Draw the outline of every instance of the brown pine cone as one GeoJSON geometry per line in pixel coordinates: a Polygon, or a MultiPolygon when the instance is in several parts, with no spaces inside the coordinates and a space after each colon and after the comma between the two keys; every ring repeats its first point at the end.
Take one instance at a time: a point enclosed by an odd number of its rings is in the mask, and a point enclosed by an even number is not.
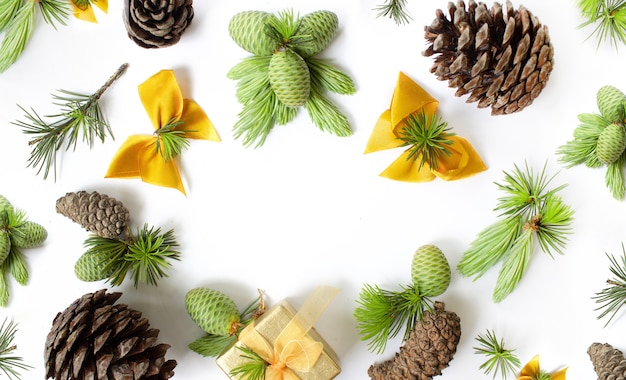
{"type": "Polygon", "coordinates": [[[537,18],[522,5],[516,11],[508,0],[504,8],[496,1],[490,9],[483,3],[470,0],[467,9],[463,1],[457,1],[457,6],[450,2],[448,8],[449,20],[440,9],[436,11],[436,17],[430,26],[425,26],[425,38],[429,45],[423,55],[435,57],[431,70],[439,80],[447,80],[449,87],[457,88],[455,95],[460,97],[469,94],[466,102],[478,102],[478,108],[492,107],[491,115],[509,114],[520,111],[532,103],[546,85],[553,67],[553,49],[546,26],[541,24],[537,18]]]}
{"type": "Polygon", "coordinates": [[[372,380],[431,380],[434,376],[442,375],[442,370],[448,366],[454,355],[461,336],[461,328],[460,319],[456,313],[444,310],[445,304],[436,300],[433,311],[424,313],[423,318],[415,327],[394,358],[371,366],[368,370],[368,374],[372,380]]]}
{"type": "Polygon", "coordinates": [[[56,211],[61,214],[69,218],[91,232],[101,237],[113,239],[118,238],[127,232],[127,223],[130,217],[130,213],[123,203],[105,194],[100,194],[96,191],[89,193],[85,191],[71,192],[56,200],[56,211]]]}
{"type": "Polygon", "coordinates": [[[626,359],[621,351],[612,347],[610,344],[593,343],[587,351],[590,357],[599,380],[626,380],[626,359]]]}
{"type": "Polygon", "coordinates": [[[192,21],[194,14],[192,0],[125,0],[125,7],[124,20],[129,38],[138,45],[144,48],[156,48],[165,47],[176,44],[192,21]]]}
{"type": "Polygon", "coordinates": [[[178,363],[174,360],[165,360],[165,354],[170,346],[166,344],[157,344],[159,330],[150,328],[148,320],[142,317],[141,312],[134,310],[123,304],[114,304],[120,297],[122,293],[107,293],[105,289],[93,293],[85,294],[56,316],[46,340],[44,354],[46,379],[67,380],[140,380],[161,380],[171,378],[174,374],[173,370],[178,363]]]}

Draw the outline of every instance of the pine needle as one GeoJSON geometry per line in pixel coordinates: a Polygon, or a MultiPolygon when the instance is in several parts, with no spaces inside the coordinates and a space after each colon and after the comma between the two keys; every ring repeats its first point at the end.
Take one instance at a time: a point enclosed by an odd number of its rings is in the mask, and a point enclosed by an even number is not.
{"type": "Polygon", "coordinates": [[[395,21],[399,25],[404,24],[408,24],[412,19],[406,10],[406,0],[386,0],[384,3],[376,7],[375,10],[378,11],[377,17],[388,17],[395,21]]]}
{"type": "Polygon", "coordinates": [[[58,23],[65,26],[70,14],[70,9],[68,4],[66,1],[56,0],[38,0],[38,1],[42,15],[42,17],[46,23],[52,26],[56,29],[56,23],[58,23]]]}
{"type": "Polygon", "coordinates": [[[535,236],[532,230],[528,229],[520,235],[504,257],[500,271],[494,288],[493,299],[496,303],[500,302],[510,294],[520,282],[524,274],[532,256],[533,246],[535,242],[535,236]]]}
{"type": "Polygon", "coordinates": [[[14,63],[15,63],[24,50],[27,44],[30,39],[35,26],[37,14],[36,13],[36,6],[37,2],[33,1],[26,1],[8,22],[4,28],[5,31],[4,38],[0,47],[0,73],[4,72],[14,63]]]}
{"type": "Polygon", "coordinates": [[[237,335],[227,335],[223,336],[211,334],[205,334],[205,335],[195,340],[188,344],[188,348],[198,354],[207,357],[217,357],[237,339],[237,335]]]}
{"type": "Polygon", "coordinates": [[[156,144],[156,152],[161,155],[166,162],[180,155],[182,151],[188,148],[190,144],[189,140],[185,137],[185,133],[192,132],[177,128],[185,123],[182,121],[178,121],[170,120],[167,124],[155,131],[157,137],[156,144]]]}
{"type": "Polygon", "coordinates": [[[342,137],[350,136],[352,132],[348,119],[339,109],[339,108],[323,95],[321,91],[317,86],[312,84],[309,98],[307,100],[305,107],[313,124],[323,131],[329,132],[337,136],[342,137]]]}
{"type": "Polygon", "coordinates": [[[67,151],[76,147],[79,137],[92,148],[94,141],[98,139],[102,142],[109,136],[113,137],[113,133],[104,116],[100,107],[99,101],[104,92],[123,74],[128,65],[124,63],[97,92],[91,95],[80,94],[64,90],[59,90],[59,94],[53,94],[54,104],[61,107],[58,114],[47,116],[51,120],[46,122],[33,108],[29,111],[18,105],[25,114],[26,121],[16,121],[12,124],[19,126],[25,134],[35,136],[28,142],[32,149],[28,162],[29,166],[37,169],[37,175],[42,172],[45,180],[52,170],[56,181],[57,155],[62,148],[67,151]]]}
{"type": "Polygon", "coordinates": [[[13,277],[19,284],[23,286],[27,284],[29,278],[29,274],[24,255],[18,248],[12,246],[9,255],[5,260],[0,268],[0,270],[10,273],[13,277]]]}
{"type": "Polygon", "coordinates": [[[613,255],[606,254],[610,262],[609,269],[613,277],[606,282],[607,286],[595,294],[592,298],[599,306],[594,310],[602,312],[597,317],[597,319],[608,317],[605,327],[610,323],[626,303],[626,250],[622,242],[622,254],[619,260],[613,255]]]}
{"type": "Polygon", "coordinates": [[[241,358],[248,360],[232,369],[229,373],[230,376],[236,379],[249,380],[264,380],[268,363],[260,357],[257,353],[245,346],[236,346],[237,350],[241,351],[241,358]]]}
{"type": "Polygon", "coordinates": [[[407,160],[420,160],[419,167],[420,170],[426,163],[431,169],[438,169],[438,162],[442,157],[452,155],[448,147],[454,143],[449,137],[456,135],[450,131],[447,122],[443,122],[437,115],[428,116],[423,112],[410,114],[399,134],[404,146],[408,146],[409,153],[407,160]]]}
{"type": "Polygon", "coordinates": [[[174,249],[178,247],[174,234],[174,230],[170,230],[161,235],[161,228],[156,228],[150,227],[146,224],[142,229],[138,231],[133,243],[129,245],[127,254],[123,258],[128,264],[131,278],[133,279],[135,288],[141,282],[156,286],[160,278],[167,277],[167,271],[171,266],[170,260],[180,260],[180,253],[174,249]]]}
{"type": "Polygon", "coordinates": [[[239,118],[233,127],[233,132],[235,139],[243,137],[243,146],[249,146],[255,143],[255,147],[259,147],[264,144],[267,137],[275,124],[274,113],[275,106],[277,98],[268,81],[266,85],[258,89],[258,92],[248,101],[244,105],[242,110],[239,114],[239,118]]]}
{"type": "Polygon", "coordinates": [[[0,326],[0,369],[10,380],[15,379],[21,379],[19,370],[28,370],[33,368],[23,362],[23,357],[15,356],[13,352],[18,348],[14,343],[17,331],[17,325],[13,320],[5,319],[0,326]]]}
{"type": "Polygon", "coordinates": [[[515,375],[521,364],[519,358],[515,355],[513,350],[505,348],[503,339],[498,340],[495,334],[492,330],[487,330],[486,336],[479,334],[475,339],[479,342],[479,347],[474,347],[475,353],[487,356],[488,358],[480,367],[486,375],[492,373],[492,378],[495,379],[499,375],[506,379],[510,375],[515,375]]]}
{"type": "Polygon", "coordinates": [[[579,126],[573,131],[574,139],[568,142],[564,145],[557,148],[556,153],[559,157],[559,162],[564,164],[568,167],[583,164],[589,167],[599,167],[603,164],[598,160],[596,153],[596,148],[598,137],[602,131],[609,123],[601,115],[595,114],[579,114],[578,118],[580,122],[579,126]]]}
{"type": "Polygon", "coordinates": [[[24,3],[23,0],[5,0],[0,3],[0,31],[2,31],[10,21],[17,13],[20,8],[24,3]]]}
{"type": "Polygon", "coordinates": [[[328,63],[327,60],[319,58],[310,57],[306,59],[311,78],[312,85],[325,90],[339,94],[350,95],[354,94],[356,91],[353,81],[348,75],[336,67],[328,63]]]}
{"type": "Polygon", "coordinates": [[[563,250],[567,244],[566,236],[571,233],[571,226],[573,219],[574,211],[569,205],[565,204],[561,198],[553,193],[550,193],[546,198],[540,208],[541,214],[535,225],[531,226],[536,233],[539,244],[543,252],[547,253],[553,257],[553,253],[564,254],[563,250]]]}
{"type": "Polygon", "coordinates": [[[608,41],[617,49],[620,44],[626,43],[626,0],[579,0],[578,5],[582,14],[587,20],[578,26],[581,28],[592,25],[596,25],[589,37],[595,36],[598,41],[598,48],[604,41],[608,41]]]}
{"type": "Polygon", "coordinates": [[[626,188],[624,176],[623,169],[626,164],[626,154],[623,153],[618,160],[608,165],[605,175],[605,182],[606,186],[609,190],[614,198],[618,200],[622,200],[626,192],[626,188]]]}

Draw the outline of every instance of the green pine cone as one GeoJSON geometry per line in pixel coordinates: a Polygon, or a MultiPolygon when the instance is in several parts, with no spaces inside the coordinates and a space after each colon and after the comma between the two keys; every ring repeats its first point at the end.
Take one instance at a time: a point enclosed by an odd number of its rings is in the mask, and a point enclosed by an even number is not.
{"type": "Polygon", "coordinates": [[[616,88],[612,86],[604,86],[597,91],[597,104],[601,114],[607,121],[612,123],[619,122],[623,122],[625,116],[624,103],[626,100],[626,95],[616,88]]]}
{"type": "Polygon", "coordinates": [[[604,164],[608,165],[614,163],[620,156],[626,147],[626,132],[623,126],[617,123],[613,123],[605,127],[599,135],[597,140],[596,153],[598,160],[604,164]]]}
{"type": "Polygon", "coordinates": [[[1,210],[12,208],[12,206],[10,202],[9,202],[7,198],[0,194],[0,211],[3,211],[1,210]]]}
{"type": "Polygon", "coordinates": [[[270,60],[269,67],[269,78],[270,84],[278,99],[287,107],[299,107],[305,104],[310,95],[311,83],[310,73],[307,65],[303,58],[293,51],[287,50],[274,53],[270,60]]]}
{"type": "Polygon", "coordinates": [[[8,256],[10,252],[11,248],[11,241],[8,233],[4,230],[0,230],[0,263],[4,262],[4,261],[8,256]]]}
{"type": "Polygon", "coordinates": [[[108,263],[102,260],[101,256],[91,251],[88,251],[81,255],[76,262],[74,268],[75,275],[80,281],[91,282],[103,280],[109,278],[113,272],[112,268],[105,270],[105,268],[108,263]]]}
{"type": "Polygon", "coordinates": [[[262,11],[246,11],[235,14],[229,22],[229,33],[232,39],[241,47],[245,50],[253,54],[261,56],[274,54],[278,47],[278,43],[267,35],[266,30],[267,25],[270,19],[276,19],[276,16],[270,13],[262,11]]]}
{"type": "Polygon", "coordinates": [[[333,12],[325,10],[321,10],[307,14],[300,19],[300,24],[295,35],[304,36],[308,36],[312,37],[298,43],[294,47],[303,58],[307,58],[320,53],[330,44],[335,37],[338,29],[338,16],[333,12]]]}
{"type": "Polygon", "coordinates": [[[428,297],[435,297],[440,295],[446,291],[451,281],[451,271],[448,260],[440,249],[434,245],[424,245],[417,249],[413,257],[411,269],[412,281],[417,287],[421,295],[428,297]]]}
{"type": "Polygon", "coordinates": [[[185,303],[188,312],[192,319],[201,329],[210,334],[222,336],[234,335],[240,323],[240,318],[238,309],[234,301],[227,295],[217,290],[205,288],[196,288],[191,290],[186,294],[185,303]]]}
{"type": "Polygon", "coordinates": [[[48,235],[47,230],[41,225],[37,223],[29,221],[27,221],[11,229],[11,236],[12,244],[19,248],[32,248],[41,245],[46,239],[48,235]]]}

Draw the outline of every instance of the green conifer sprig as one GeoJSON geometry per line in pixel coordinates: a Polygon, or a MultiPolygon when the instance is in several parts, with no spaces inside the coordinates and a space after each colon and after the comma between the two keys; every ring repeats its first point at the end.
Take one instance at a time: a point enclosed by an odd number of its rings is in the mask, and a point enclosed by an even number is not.
{"type": "Polygon", "coordinates": [[[28,160],[28,166],[37,169],[37,174],[43,173],[44,180],[52,172],[56,181],[57,165],[57,154],[63,149],[67,152],[70,148],[75,149],[80,138],[91,148],[96,140],[104,142],[107,136],[113,137],[113,133],[104,116],[99,102],[102,95],[126,70],[129,64],[123,64],[118,69],[101,88],[91,95],[87,95],[59,89],[59,94],[53,94],[53,104],[60,107],[59,113],[42,118],[33,108],[29,111],[18,105],[20,109],[24,112],[26,121],[16,121],[12,123],[22,128],[23,133],[33,136],[29,143],[31,147],[31,153],[28,160]]]}
{"type": "Polygon", "coordinates": [[[521,364],[519,358],[515,355],[514,350],[505,348],[504,339],[498,339],[493,330],[487,330],[486,334],[479,334],[475,339],[479,345],[474,347],[475,353],[487,356],[487,360],[481,364],[480,368],[487,374],[491,374],[494,380],[499,375],[505,379],[510,375],[514,375],[518,370],[521,364]]]}
{"type": "Polygon", "coordinates": [[[0,371],[6,375],[8,379],[12,380],[14,379],[19,380],[21,377],[20,370],[28,370],[34,367],[24,363],[23,358],[15,355],[14,351],[17,349],[17,345],[14,343],[17,332],[17,323],[12,320],[5,318],[0,327],[0,371]]]}
{"type": "Polygon", "coordinates": [[[585,20],[579,27],[595,26],[589,37],[595,36],[598,41],[598,48],[604,40],[609,42],[617,49],[620,44],[626,43],[626,0],[578,0],[577,6],[585,20]]]}
{"type": "Polygon", "coordinates": [[[408,160],[420,160],[419,165],[419,170],[426,164],[433,169],[437,169],[439,159],[444,156],[450,156],[452,152],[447,148],[454,143],[449,137],[456,135],[451,130],[447,122],[442,121],[440,117],[436,115],[428,116],[423,112],[419,112],[410,114],[400,132],[400,138],[403,142],[403,146],[408,146],[408,160]]]}
{"type": "Polygon", "coordinates": [[[236,379],[259,380],[264,380],[266,375],[266,369],[269,364],[254,351],[244,346],[236,346],[237,350],[241,351],[240,357],[247,360],[238,366],[232,369],[229,373],[230,376],[236,379]]]}
{"type": "Polygon", "coordinates": [[[606,281],[606,286],[600,291],[595,294],[592,298],[599,306],[594,310],[601,311],[597,318],[600,319],[608,317],[605,327],[615,318],[620,310],[626,303],[626,250],[622,242],[622,254],[618,259],[613,255],[606,253],[610,263],[609,269],[613,277],[606,281]]]}
{"type": "Polygon", "coordinates": [[[379,5],[374,9],[378,12],[376,17],[388,17],[394,21],[399,25],[404,24],[408,24],[412,19],[406,10],[406,0],[386,0],[383,4],[379,5]]]}
{"type": "Polygon", "coordinates": [[[505,173],[505,181],[497,187],[506,194],[499,198],[497,206],[494,211],[501,211],[499,220],[481,231],[463,254],[457,268],[463,276],[477,279],[498,262],[502,263],[493,293],[493,302],[500,302],[514,290],[523,277],[537,245],[544,252],[553,257],[554,253],[562,254],[567,241],[567,237],[571,232],[574,211],[557,194],[565,185],[547,189],[553,177],[548,177],[546,173],[546,164],[539,173],[533,171],[526,162],[524,171],[516,165],[512,173],[505,173]]]}

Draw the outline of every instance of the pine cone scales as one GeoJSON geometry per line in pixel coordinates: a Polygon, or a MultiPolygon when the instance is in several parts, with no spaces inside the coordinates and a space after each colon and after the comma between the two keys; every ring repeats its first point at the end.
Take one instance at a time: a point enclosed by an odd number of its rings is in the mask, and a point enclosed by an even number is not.
{"type": "Polygon", "coordinates": [[[463,1],[458,1],[456,6],[450,2],[447,8],[451,19],[447,19],[442,10],[436,10],[436,17],[430,26],[425,27],[425,38],[430,46],[422,53],[426,56],[435,56],[431,71],[440,80],[447,80],[450,87],[457,88],[455,95],[460,97],[469,94],[466,102],[478,102],[478,108],[491,107],[492,115],[509,114],[520,111],[532,103],[545,87],[553,67],[553,47],[550,41],[548,30],[532,13],[521,5],[516,11],[508,0],[504,8],[496,1],[490,9],[483,3],[470,0],[467,9],[463,1]]]}
{"type": "Polygon", "coordinates": [[[599,380],[626,380],[626,359],[621,351],[612,347],[610,344],[593,343],[589,348],[588,352],[599,380]]]}
{"type": "Polygon", "coordinates": [[[143,48],[155,48],[164,47],[176,44],[192,21],[194,16],[192,0],[126,0],[126,5],[124,21],[130,39],[143,48]]]}
{"type": "Polygon", "coordinates": [[[117,238],[126,232],[127,223],[130,217],[130,213],[126,207],[119,201],[113,198],[95,191],[90,193],[83,191],[77,192],[70,192],[56,201],[56,211],[61,214],[69,218],[91,232],[99,236],[112,239],[117,238]]]}
{"type": "Polygon", "coordinates": [[[106,293],[104,289],[93,293],[86,294],[72,303],[67,309],[57,314],[47,337],[44,352],[46,379],[67,380],[107,379],[122,380],[159,380],[171,378],[174,374],[173,370],[177,364],[175,360],[164,360],[169,344],[156,344],[159,330],[150,328],[147,319],[143,318],[141,312],[131,309],[126,304],[115,304],[122,293],[106,293]]]}
{"type": "Polygon", "coordinates": [[[420,323],[418,323],[393,359],[372,366],[367,370],[370,378],[376,380],[431,380],[435,376],[441,375],[443,369],[447,367],[454,355],[461,335],[460,319],[456,313],[444,310],[444,303],[436,301],[432,312],[427,312],[420,323]]]}

